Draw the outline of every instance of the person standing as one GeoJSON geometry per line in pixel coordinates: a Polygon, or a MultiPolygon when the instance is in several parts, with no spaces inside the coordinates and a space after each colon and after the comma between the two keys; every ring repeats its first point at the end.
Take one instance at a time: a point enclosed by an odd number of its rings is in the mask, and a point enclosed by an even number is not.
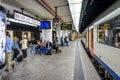
{"type": "Polygon", "coordinates": [[[55,40],[58,45],[58,37],[56,37],[56,40],[55,40]]]}
{"type": "Polygon", "coordinates": [[[67,45],[67,47],[69,42],[69,38],[68,36],[66,40],[67,45]]]}
{"type": "Polygon", "coordinates": [[[12,66],[14,69],[14,64],[18,55],[19,55],[19,50],[18,39],[15,35],[14,37],[13,44],[13,49],[14,51],[12,59],[13,64],[12,66]]]}
{"type": "Polygon", "coordinates": [[[7,68],[4,70],[8,72],[10,70],[11,60],[11,56],[13,44],[12,38],[11,40],[10,35],[8,31],[6,34],[6,64],[7,68]]]}
{"type": "Polygon", "coordinates": [[[65,46],[69,45],[67,43],[67,37],[65,37],[64,40],[65,46]]]}
{"type": "Polygon", "coordinates": [[[63,40],[63,35],[60,39],[61,43],[61,46],[65,46],[62,44],[64,43],[63,40]]]}
{"type": "Polygon", "coordinates": [[[27,55],[27,42],[26,35],[23,35],[22,37],[22,41],[21,39],[20,44],[22,44],[22,50],[23,56],[23,60],[26,61],[27,55]]]}

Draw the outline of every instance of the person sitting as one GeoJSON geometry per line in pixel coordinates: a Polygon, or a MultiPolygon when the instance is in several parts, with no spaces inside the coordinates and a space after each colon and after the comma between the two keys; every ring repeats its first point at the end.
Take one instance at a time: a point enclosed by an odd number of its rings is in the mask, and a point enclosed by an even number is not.
{"type": "Polygon", "coordinates": [[[41,41],[37,41],[37,46],[35,48],[35,53],[38,54],[40,53],[40,48],[42,45],[42,41],[40,40],[41,41]]]}
{"type": "Polygon", "coordinates": [[[31,49],[31,53],[35,53],[35,46],[36,46],[34,42],[32,42],[31,49]]]}
{"type": "Polygon", "coordinates": [[[47,45],[46,40],[44,40],[43,45],[45,47],[46,47],[46,43],[47,45]]]}
{"type": "Polygon", "coordinates": [[[45,41],[41,43],[40,52],[41,55],[45,54],[46,45],[46,41],[45,41]]]}
{"type": "Polygon", "coordinates": [[[57,53],[59,48],[58,43],[57,45],[55,41],[53,41],[52,48],[56,50],[56,54],[57,53]]]}
{"type": "Polygon", "coordinates": [[[46,45],[46,49],[47,53],[46,51],[47,55],[52,55],[52,46],[51,42],[47,41],[46,45]]]}
{"type": "Polygon", "coordinates": [[[42,41],[40,41],[42,40],[38,41],[38,47],[40,48],[42,45],[42,41]]]}

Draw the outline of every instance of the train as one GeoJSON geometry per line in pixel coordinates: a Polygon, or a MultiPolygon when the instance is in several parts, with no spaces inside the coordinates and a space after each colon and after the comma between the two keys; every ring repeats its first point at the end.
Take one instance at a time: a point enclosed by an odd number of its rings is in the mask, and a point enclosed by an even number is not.
{"type": "Polygon", "coordinates": [[[93,21],[81,34],[82,35],[81,40],[86,50],[92,59],[93,64],[94,64],[97,69],[99,73],[102,73],[105,80],[120,80],[120,4],[120,0],[118,0],[113,4],[106,10],[93,21]]]}

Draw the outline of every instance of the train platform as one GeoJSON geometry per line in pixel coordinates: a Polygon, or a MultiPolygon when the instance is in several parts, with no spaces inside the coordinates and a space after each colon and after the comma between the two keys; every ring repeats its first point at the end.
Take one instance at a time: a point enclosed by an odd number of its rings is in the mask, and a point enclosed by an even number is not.
{"type": "Polygon", "coordinates": [[[30,50],[28,50],[28,56],[27,61],[23,62],[16,63],[15,66],[15,70],[11,69],[10,72],[5,72],[4,69],[1,70],[2,80],[101,80],[101,79],[95,69],[89,58],[83,48],[81,44],[80,39],[78,39],[78,40],[70,42],[68,47],[64,46],[65,47],[61,47],[62,51],[62,53],[55,54],[55,53],[52,55],[44,55],[42,56],[38,54],[36,55],[30,53],[30,50]]]}

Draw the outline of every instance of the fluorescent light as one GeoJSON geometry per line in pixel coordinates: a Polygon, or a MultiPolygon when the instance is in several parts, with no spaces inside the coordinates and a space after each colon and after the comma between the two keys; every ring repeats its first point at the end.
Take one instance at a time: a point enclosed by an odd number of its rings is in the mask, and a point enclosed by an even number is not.
{"type": "Polygon", "coordinates": [[[39,26],[34,24],[28,23],[21,21],[14,19],[10,18],[7,18],[7,20],[12,22],[19,23],[32,26],[36,27],[39,26]]]}
{"type": "Polygon", "coordinates": [[[79,24],[80,14],[81,10],[82,0],[68,0],[70,8],[70,10],[72,17],[75,28],[78,33],[79,31],[79,24]]]}

